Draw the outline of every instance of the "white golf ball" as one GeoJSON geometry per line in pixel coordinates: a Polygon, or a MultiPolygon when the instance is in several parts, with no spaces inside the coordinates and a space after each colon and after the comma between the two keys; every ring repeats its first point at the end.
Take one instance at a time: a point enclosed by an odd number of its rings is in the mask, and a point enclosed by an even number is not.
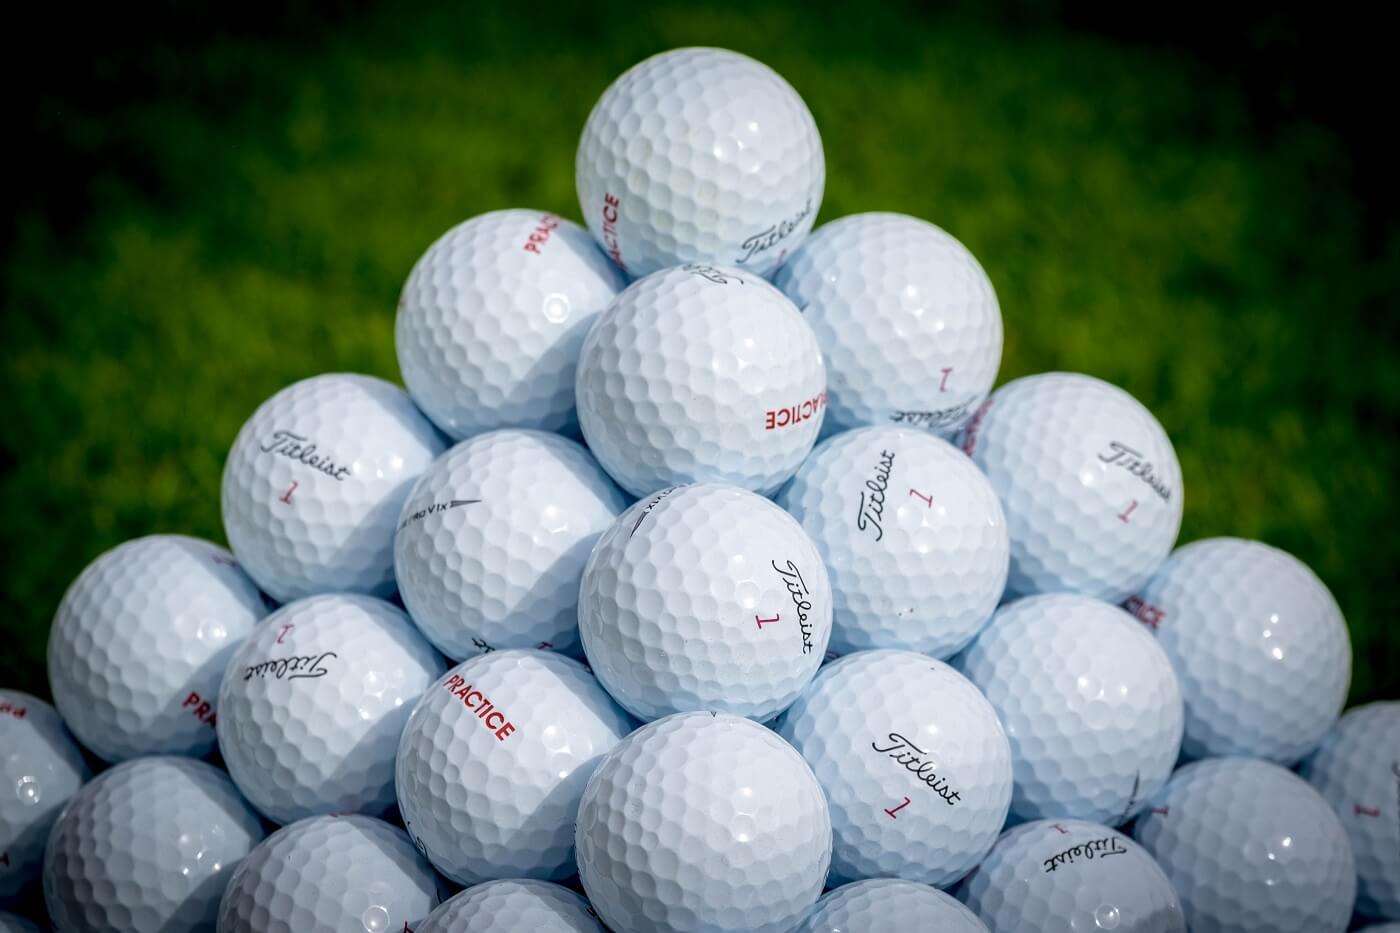
{"type": "Polygon", "coordinates": [[[56,929],[71,933],[143,933],[168,930],[214,931],[219,900],[234,868],[264,837],[263,825],[225,774],[208,764],[184,757],[148,757],[119,764],[90,781],[71,800],[54,825],[45,854],[43,886],[47,907],[56,929]]]}
{"type": "Polygon", "coordinates": [[[0,690],[0,905],[16,903],[40,881],[44,850],[51,828],[63,806],[91,776],[91,771],[53,706],[20,691],[0,690]]]}
{"type": "Polygon", "coordinates": [[[766,275],[800,244],[811,229],[821,203],[825,179],[824,155],[815,122],[798,93],[771,68],[733,51],[707,48],[681,48],[655,55],[629,69],[606,90],[588,117],[577,151],[576,182],[582,213],[594,236],[614,262],[635,278],[683,262],[711,262],[737,266],[756,275],[766,275]]]}
{"type": "Polygon", "coordinates": [[[1362,915],[1400,920],[1400,701],[1371,703],[1348,711],[1324,739],[1316,752],[1302,765],[1301,774],[1332,804],[1349,836],[1359,875],[1357,910],[1362,915]]]}
{"type": "Polygon", "coordinates": [[[415,623],[443,653],[460,660],[492,649],[535,647],[581,655],[577,631],[579,580],[592,545],[626,507],[629,501],[583,447],[565,438],[536,431],[502,430],[479,435],[454,447],[427,469],[405,501],[395,540],[395,566],[401,596],[415,623]]]}
{"type": "Polygon", "coordinates": [[[898,213],[865,213],[843,217],[819,227],[776,274],[774,282],[798,306],[816,334],[827,364],[829,389],[827,433],[865,425],[894,423],[950,435],[971,416],[992,389],[1002,357],[1003,325],[995,291],[980,263],[959,241],[933,224],[898,213]]]}
{"type": "Polygon", "coordinates": [[[833,599],[832,650],[839,653],[871,648],[906,648],[944,659],[962,648],[990,618],[1005,588],[1010,545],[1003,510],[987,479],[963,453],[946,442],[922,432],[902,428],[873,427],[846,432],[820,443],[775,501],[799,520],[822,554],[831,579],[833,599]]]}
{"type": "Polygon", "coordinates": [[[1189,929],[1196,933],[1337,933],[1347,929],[1357,888],[1356,868],[1346,831],[1326,801],[1300,777],[1270,762],[1239,758],[1216,758],[1189,764],[1178,770],[1135,823],[1134,838],[1152,854],[1180,895],[1189,929]]]}
{"type": "Polygon", "coordinates": [[[881,878],[855,882],[841,886],[825,894],[805,921],[794,933],[905,933],[916,930],[932,930],[941,933],[987,933],[987,929],[975,915],[950,895],[926,885],[897,879],[881,878]]]}
{"type": "Polygon", "coordinates": [[[1186,933],[1187,927],[1180,900],[1170,881],[1149,854],[1130,838],[1101,824],[1077,820],[1041,820],[1014,827],[1003,834],[981,864],[966,877],[956,892],[994,933],[1072,933],[1076,931],[1113,930],[1122,933],[1186,933]]]}
{"type": "Polygon", "coordinates": [[[400,734],[415,702],[445,670],[445,662],[397,607],[372,597],[350,594],[327,594],[292,602],[270,616],[244,643],[230,661],[220,693],[219,746],[231,776],[248,800],[272,821],[284,824],[315,814],[359,812],[380,816],[394,806],[394,761],[400,734]]]}
{"type": "Polygon", "coordinates": [[[99,757],[115,762],[152,754],[206,755],[215,748],[216,700],[225,665],[239,644],[267,612],[262,596],[228,551],[204,540],[174,535],[155,535],[127,541],[94,560],[68,589],[56,613],[48,644],[48,675],[57,708],[76,737],[99,757]]]}
{"type": "Polygon", "coordinates": [[[241,429],[226,460],[222,484],[222,520],[233,552],[258,585],[280,603],[331,590],[359,592],[386,597],[394,592],[393,539],[400,508],[418,475],[445,449],[445,440],[399,388],[378,378],[349,374],[325,374],[294,383],[263,403],[241,429]]]}
{"type": "Polygon", "coordinates": [[[1015,819],[1068,818],[1118,826],[1136,814],[1168,779],[1177,760],[1183,732],[1183,700],[1171,663],[1151,634],[1120,608],[1077,594],[1041,594],[1006,604],[954,664],[982,691],[996,711],[1010,739],[1015,782],[1011,811],[1015,819]]]}
{"type": "Polygon", "coordinates": [[[604,311],[585,340],[577,373],[577,404],[582,432],[597,459],[621,486],[639,498],[676,482],[722,482],[771,494],[796,471],[816,441],[825,408],[826,376],[815,336],[795,307],[777,290],[754,274],[709,266],[688,265],[660,271],[630,286],[604,311]]]}
{"type": "Polygon", "coordinates": [[[564,886],[536,880],[511,879],[487,882],[465,890],[442,903],[424,923],[416,927],[414,933],[560,933],[604,933],[586,900],[564,886]]]}
{"type": "Polygon", "coordinates": [[[1004,825],[1012,792],[1011,748],[993,709],[971,683],[945,663],[915,652],[879,650],[854,653],[827,665],[781,719],[776,730],[806,758],[828,798],[834,837],[830,884],[835,885],[866,878],[896,877],[942,887],[953,884],[984,857],[1004,825]]]}
{"type": "Polygon", "coordinates": [[[616,933],[722,933],[729,932],[784,933],[801,920],[816,901],[826,879],[831,850],[831,824],[821,787],[800,755],[766,727],[728,714],[700,712],[674,715],[646,725],[622,741],[602,761],[585,788],[577,819],[576,840],[581,881],[599,917],[616,933]]]}
{"type": "Polygon", "coordinates": [[[831,629],[831,593],[826,570],[815,547],[795,519],[761,496],[728,486],[694,485],[666,489],[632,506],[597,542],[584,571],[579,600],[579,625],[585,652],[598,679],[624,708],[644,721],[688,710],[717,710],[765,721],[787,707],[809,682],[822,662],[831,629]]]}
{"type": "Polygon", "coordinates": [[[576,429],[574,382],[579,348],[594,318],[627,282],[623,274],[607,258],[584,228],[547,212],[515,209],[487,213],[458,225],[439,238],[418,261],[404,287],[397,311],[395,340],[401,373],[413,399],[445,433],[458,440],[497,428],[516,426],[553,431],[576,429]]]}
{"type": "Polygon", "coordinates": [[[509,649],[478,656],[456,667],[424,696],[409,719],[398,745],[396,781],[400,809],[410,836],[439,871],[465,886],[507,877],[564,880],[576,874],[573,826],[584,785],[604,754],[632,730],[633,724],[581,663],[550,652],[509,649]]]}
{"type": "Polygon", "coordinates": [[[1051,373],[1020,378],[1001,387],[985,402],[962,432],[962,447],[986,474],[1003,503],[1012,546],[1007,596],[1060,591],[1077,592],[1118,603],[1142,585],[1172,550],[1181,522],[1183,496],[1181,470],[1169,438],[1151,413],[1123,390],[1088,375],[1051,373]]]}
{"type": "Polygon", "coordinates": [[[440,881],[403,831],[366,815],[310,817],[278,830],[252,852],[231,876],[218,909],[218,933],[395,933],[415,929],[438,906],[444,893],[440,881]]]}
{"type": "Polygon", "coordinates": [[[1313,750],[1340,715],[1350,684],[1351,658],[1349,636],[1340,610],[1328,589],[1305,564],[1283,551],[1255,541],[1219,537],[1195,542],[1179,548],[1125,606],[1153,629],[1178,674],[1187,712],[1183,752],[1189,758],[1236,756],[1265,758],[1289,766],[1313,750]]]}

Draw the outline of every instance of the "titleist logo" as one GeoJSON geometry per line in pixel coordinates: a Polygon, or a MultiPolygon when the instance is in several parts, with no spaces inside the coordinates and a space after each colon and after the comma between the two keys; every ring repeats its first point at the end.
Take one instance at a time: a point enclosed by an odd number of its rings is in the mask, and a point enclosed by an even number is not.
{"type": "Polygon", "coordinates": [[[895,453],[891,451],[881,451],[880,458],[876,465],[874,477],[865,481],[865,488],[860,494],[857,522],[858,528],[863,531],[873,529],[877,543],[883,538],[882,521],[885,496],[888,487],[895,457],[895,453]]]}
{"type": "Polygon", "coordinates": [[[1107,836],[1081,843],[1057,853],[1044,861],[1044,872],[1049,873],[1054,872],[1059,866],[1071,864],[1078,858],[1092,859],[1128,853],[1118,836],[1107,836]]]}
{"type": "Polygon", "coordinates": [[[339,464],[328,455],[320,454],[316,444],[305,436],[299,435],[289,430],[275,430],[270,438],[262,443],[260,447],[262,451],[284,457],[313,468],[338,481],[343,481],[353,474],[352,466],[339,464]]]}
{"type": "Polygon", "coordinates": [[[744,264],[757,255],[773,248],[800,226],[804,219],[810,215],[812,208],[810,198],[796,214],[745,239],[741,245],[743,256],[736,260],[736,264],[744,264]]]}
{"type": "Polygon", "coordinates": [[[937,773],[935,764],[925,757],[929,754],[898,732],[889,732],[885,745],[878,741],[871,743],[874,750],[887,756],[906,769],[942,798],[950,806],[955,805],[960,799],[960,792],[951,788],[948,779],[937,773]]]}
{"type": "Polygon", "coordinates": [[[804,654],[810,654],[814,647],[812,639],[813,626],[809,620],[809,614],[813,608],[808,587],[794,561],[788,560],[784,566],[779,566],[776,560],[771,562],[774,569],[783,581],[791,597],[797,612],[804,654]]]}
{"type": "Polygon", "coordinates": [[[324,676],[329,672],[324,662],[339,656],[334,652],[325,652],[319,655],[296,656],[270,659],[248,666],[245,670],[243,680],[248,681],[255,677],[262,678],[288,679],[317,678],[324,676]]]}
{"type": "Polygon", "coordinates": [[[1127,445],[1117,441],[1109,441],[1108,450],[1099,454],[1098,459],[1106,464],[1119,467],[1141,480],[1165,501],[1170,501],[1171,491],[1163,479],[1154,472],[1152,464],[1148,461],[1143,459],[1141,454],[1127,445]]]}

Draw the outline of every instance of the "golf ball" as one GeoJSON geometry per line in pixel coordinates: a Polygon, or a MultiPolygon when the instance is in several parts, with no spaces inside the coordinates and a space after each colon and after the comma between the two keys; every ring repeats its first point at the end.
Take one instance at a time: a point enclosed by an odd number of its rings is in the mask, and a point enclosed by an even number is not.
{"type": "Polygon", "coordinates": [[[552,431],[576,429],[574,381],[579,348],[594,318],[625,284],[625,276],[606,258],[585,228],[547,212],[515,209],[486,213],[454,227],[433,244],[415,266],[403,290],[398,306],[395,341],[401,373],[414,402],[448,435],[458,440],[496,428],[516,426],[552,431]]]}
{"type": "Polygon", "coordinates": [[[387,597],[394,592],[393,537],[400,509],[415,479],[445,448],[444,439],[398,387],[377,378],[350,374],[324,374],[294,383],[263,403],[241,429],[227,458],[222,480],[222,512],[225,531],[234,553],[252,578],[279,603],[330,591],[352,591],[387,597]]]}
{"type": "Polygon", "coordinates": [[[579,624],[585,652],[598,679],[624,708],[644,721],[687,710],[721,710],[763,721],[782,711],[796,698],[820,667],[831,630],[831,593],[826,571],[817,550],[795,519],[764,498],[730,486],[694,485],[670,488],[635,504],[599,539],[584,570],[579,602],[579,624]]]}
{"type": "Polygon", "coordinates": [[[1273,763],[1243,758],[1216,758],[1189,764],[1178,770],[1137,821],[1133,836],[1153,855],[1180,895],[1189,929],[1194,933],[1337,933],[1347,929],[1357,888],[1355,864],[1346,832],[1328,803],[1302,779],[1273,763]]]}
{"type": "Polygon", "coordinates": [[[327,594],[292,602],[270,616],[232,657],[220,693],[219,745],[229,772],[249,802],[275,823],[285,824],[314,814],[359,812],[380,816],[395,804],[394,763],[399,736],[415,702],[445,670],[446,664],[398,608],[380,600],[356,594],[327,594]]]}
{"type": "Polygon", "coordinates": [[[616,933],[723,933],[728,932],[785,933],[805,916],[822,891],[831,855],[831,824],[821,787],[800,755],[770,730],[751,721],[726,714],[699,712],[678,714],[652,723],[629,735],[605,757],[585,787],[577,818],[576,841],[581,881],[597,914],[616,933]]]}
{"type": "Polygon", "coordinates": [[[1123,390],[1087,375],[1049,373],[1020,378],[1001,387],[981,406],[962,433],[962,447],[986,473],[1003,504],[1009,528],[1011,553],[1007,595],[1011,597],[1057,591],[1078,592],[1117,603],[1141,586],[1167,556],[1176,540],[1182,516],[1183,489],[1180,467],[1168,436],[1150,412],[1123,390]]]}
{"type": "Polygon", "coordinates": [[[975,915],[950,895],[923,884],[890,878],[879,878],[850,883],[829,892],[822,897],[804,923],[794,933],[904,933],[915,930],[933,930],[939,933],[987,933],[987,929],[975,915]]]}
{"type": "Polygon", "coordinates": [[[710,266],[688,265],[660,271],[628,287],[601,315],[583,343],[577,374],[577,403],[582,432],[596,458],[621,486],[639,498],[668,485],[689,482],[722,482],[771,494],[796,471],[816,441],[825,408],[826,380],[821,354],[808,323],[782,294],[755,274],[710,266]]]}
{"type": "Polygon", "coordinates": [[[658,54],[632,67],[606,90],[588,117],[576,155],[576,183],[582,213],[593,234],[613,261],[632,276],[643,276],[664,267],[692,261],[732,264],[760,276],[767,274],[807,237],[820,207],[825,181],[824,155],[815,122],[798,93],[771,68],[735,52],[709,48],[681,48],[658,54]]]}
{"type": "Polygon", "coordinates": [[[581,655],[577,631],[579,580],[592,545],[627,506],[628,501],[583,447],[565,438],[536,431],[502,430],[479,435],[452,448],[427,469],[405,501],[394,543],[396,576],[404,604],[423,633],[444,653],[460,660],[492,649],[537,647],[581,655]]]}
{"type": "Polygon", "coordinates": [[[421,926],[415,927],[415,933],[587,933],[605,933],[587,902],[568,888],[538,880],[504,879],[481,884],[459,893],[440,905],[421,926]]]}
{"type": "Polygon", "coordinates": [[[995,291],[980,263],[958,240],[929,222],[895,213],[865,213],[842,217],[817,229],[778,272],[773,281],[800,309],[815,333],[826,360],[829,386],[827,432],[874,424],[906,425],[949,436],[969,418],[990,392],[1002,358],[1003,326],[995,291]]]}
{"type": "Polygon", "coordinates": [[[310,817],[280,829],[258,846],[233,873],[218,909],[218,933],[394,933],[415,929],[438,906],[444,893],[431,867],[420,856],[404,832],[377,819],[361,815],[310,817]]]}
{"type": "Polygon", "coordinates": [[[1009,545],[1003,510],[987,479],[966,456],[946,442],[922,432],[902,428],[872,427],[845,432],[820,443],[775,501],[797,518],[818,548],[830,574],[833,603],[831,650],[840,654],[867,648],[906,648],[944,659],[962,648],[990,618],[1002,594],[1007,577],[1009,545]]]}
{"type": "Polygon", "coordinates": [[[603,756],[634,727],[582,664],[549,651],[507,650],[480,655],[455,668],[423,697],[405,727],[397,749],[396,783],[400,808],[409,835],[438,870],[456,882],[467,885],[504,878],[566,879],[576,874],[573,826],[584,785],[603,756]]]}
{"type": "Polygon", "coordinates": [[[1116,826],[1133,817],[1168,779],[1177,760],[1183,732],[1183,701],[1173,668],[1153,636],[1123,610],[1090,597],[1057,593],[1027,597],[1004,606],[955,664],[981,690],[996,711],[1010,739],[1015,783],[1011,812],[1016,819],[1075,818],[1116,826]]]}
{"type": "Polygon", "coordinates": [[[1041,820],[1020,825],[1004,833],[983,862],[961,883],[957,893],[994,933],[1071,933],[1094,930],[1115,930],[1124,933],[1186,933],[1187,927],[1179,897],[1163,871],[1142,847],[1121,833],[1100,824],[1077,820],[1041,820]]]}
{"type": "Polygon", "coordinates": [[[213,931],[220,897],[234,867],[264,838],[263,826],[225,774],[207,763],[180,757],[147,757],[117,765],[89,782],[73,797],[54,825],[45,854],[43,884],[47,907],[56,929],[69,933],[143,933],[168,930],[213,931]]]}
{"type": "Polygon", "coordinates": [[[0,690],[0,905],[17,903],[40,880],[44,850],[51,828],[63,806],[91,776],[90,769],[55,709],[42,701],[20,691],[0,690]]]}
{"type": "Polygon", "coordinates": [[[206,755],[215,748],[216,700],[224,668],[237,646],[267,612],[262,596],[228,551],[204,540],[174,535],[155,535],[127,541],[94,560],[68,589],[57,611],[49,637],[47,673],[57,708],[76,737],[99,757],[114,762],[152,754],[206,755]]]}
{"type": "Polygon", "coordinates": [[[833,835],[831,885],[873,877],[896,877],[941,887],[951,885],[979,862],[994,843],[1006,819],[1012,791],[1011,749],[993,708],[969,681],[945,663],[914,652],[878,650],[854,653],[824,667],[811,686],[779,721],[777,731],[801,753],[813,770],[829,802],[833,835]]]}
{"type": "Polygon", "coordinates": [[[1335,809],[1350,839],[1357,866],[1359,880],[1356,910],[1366,916],[1400,920],[1400,701],[1367,704],[1347,712],[1303,766],[1300,772],[1335,809]]]}
{"type": "Polygon", "coordinates": [[[1185,703],[1186,719],[1183,752],[1189,758],[1236,756],[1263,758],[1290,765],[1312,751],[1339,717],[1349,689],[1351,660],[1349,636],[1340,610],[1328,589],[1308,567],[1287,553],[1259,542],[1228,538],[1197,541],[1178,549],[1126,606],[1153,629],[1178,674],[1185,703]]]}

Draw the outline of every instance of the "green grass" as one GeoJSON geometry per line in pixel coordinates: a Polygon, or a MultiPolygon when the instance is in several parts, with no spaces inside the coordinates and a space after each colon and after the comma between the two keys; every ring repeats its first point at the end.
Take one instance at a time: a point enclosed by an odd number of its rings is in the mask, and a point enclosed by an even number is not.
{"type": "Polygon", "coordinates": [[[1361,242],[1361,210],[1345,145],[1327,130],[1299,119],[1260,133],[1239,89],[1186,57],[1052,30],[1010,31],[964,17],[868,16],[854,23],[767,6],[602,4],[566,17],[452,8],[354,14],[307,39],[222,39],[192,49],[99,59],[90,72],[130,91],[95,105],[62,94],[45,105],[41,139],[82,175],[40,177],[32,204],[79,204],[60,221],[42,208],[20,212],[4,267],[5,418],[0,431],[4,635],[0,683],[44,694],[45,631],[66,585],[97,553],[133,535],[180,531],[222,540],[218,494],[222,459],[239,425],[261,400],[288,382],[324,370],[356,370],[398,379],[392,340],[396,294],[417,255],[446,227],[487,209],[532,205],[579,218],[572,182],[575,141],[589,108],[610,78],[646,54],[675,45],[716,43],[769,61],[804,94],[824,135],[829,175],[821,219],[881,208],[927,217],[956,234],[980,257],[998,289],[1008,334],[1001,380],[1048,369],[1084,370],[1124,386],[1153,409],[1174,438],[1186,478],[1185,540],[1225,533],[1260,538],[1297,553],[1330,584],[1350,622],[1356,657],[1352,701],[1400,694],[1396,657],[1396,478],[1400,473],[1400,372],[1393,364],[1397,328],[1382,300],[1394,291],[1395,241],[1361,242]]]}

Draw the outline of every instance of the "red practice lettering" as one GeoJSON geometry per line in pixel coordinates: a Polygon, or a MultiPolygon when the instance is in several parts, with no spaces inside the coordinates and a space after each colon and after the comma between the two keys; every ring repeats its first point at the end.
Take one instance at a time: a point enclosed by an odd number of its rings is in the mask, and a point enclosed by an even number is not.
{"type": "Polygon", "coordinates": [[[560,220],[557,216],[550,214],[545,214],[536,228],[530,233],[524,246],[524,250],[540,256],[541,248],[549,239],[551,234],[560,224],[560,220]]]}
{"type": "Polygon", "coordinates": [[[611,193],[605,193],[603,201],[602,214],[602,239],[607,253],[617,266],[626,271],[626,266],[621,255],[620,244],[616,228],[616,224],[620,216],[620,200],[611,193]]]}
{"type": "Polygon", "coordinates": [[[1135,595],[1128,598],[1122,605],[1124,609],[1153,630],[1157,630],[1166,618],[1166,610],[1148,603],[1140,597],[1135,595]]]}
{"type": "Polygon", "coordinates": [[[826,391],[791,406],[765,411],[765,430],[773,430],[798,424],[810,420],[825,408],[827,399],[826,391]]]}
{"type": "Polygon", "coordinates": [[[499,741],[503,741],[516,731],[516,726],[511,722],[506,717],[484,693],[465,681],[460,675],[452,674],[441,685],[461,701],[463,705],[468,709],[490,729],[499,741]]]}
{"type": "Polygon", "coordinates": [[[190,692],[182,704],[182,708],[189,709],[198,720],[212,728],[216,726],[216,715],[213,705],[204,699],[196,692],[190,692]]]}

